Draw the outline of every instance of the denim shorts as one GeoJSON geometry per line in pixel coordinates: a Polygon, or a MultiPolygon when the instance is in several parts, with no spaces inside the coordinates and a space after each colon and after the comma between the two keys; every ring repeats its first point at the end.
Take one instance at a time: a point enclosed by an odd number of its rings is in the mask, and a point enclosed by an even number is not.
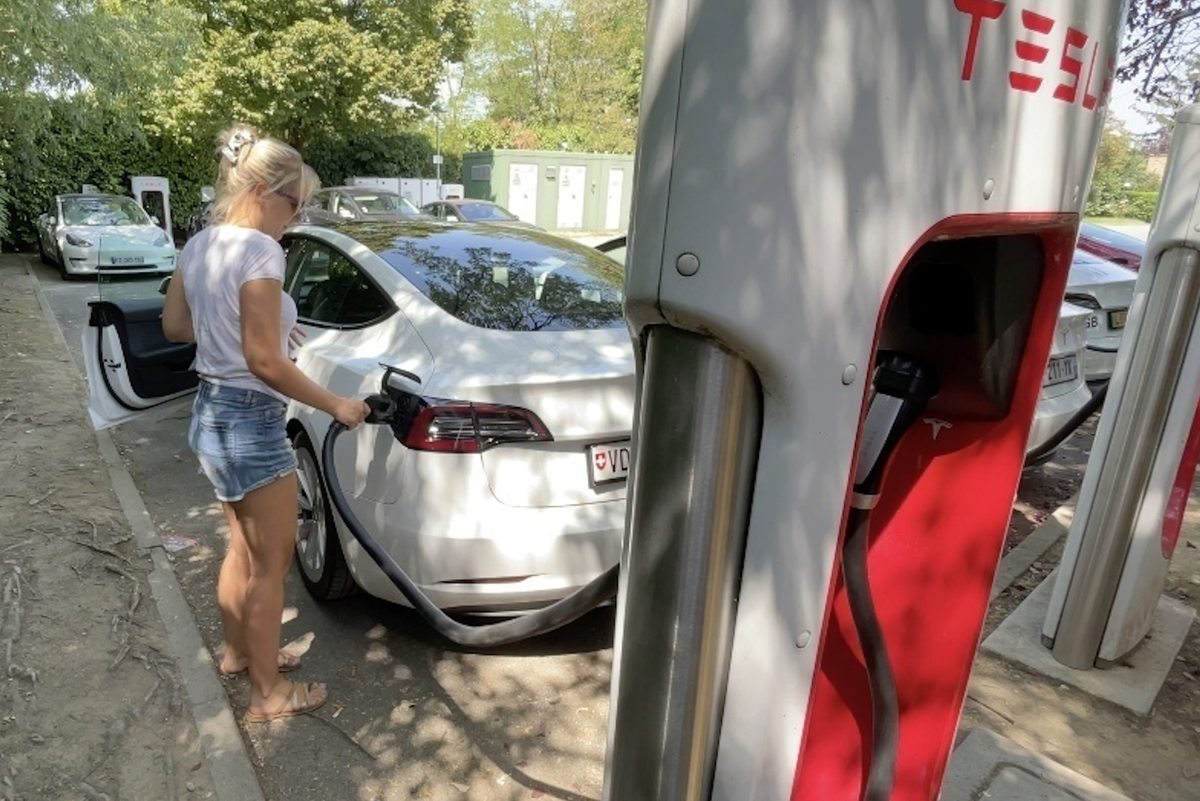
{"type": "Polygon", "coordinates": [[[242,500],[246,494],[282,478],[296,469],[297,461],[286,433],[286,404],[277,398],[255,390],[217,385],[201,380],[195,399],[189,433],[189,445],[198,458],[202,469],[213,485],[219,500],[229,502],[242,500]]]}

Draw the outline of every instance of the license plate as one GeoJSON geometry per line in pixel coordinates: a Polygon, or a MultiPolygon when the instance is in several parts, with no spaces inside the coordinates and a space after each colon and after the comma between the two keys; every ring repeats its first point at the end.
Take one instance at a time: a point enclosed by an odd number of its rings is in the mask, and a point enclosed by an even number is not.
{"type": "Polygon", "coordinates": [[[591,482],[595,485],[622,480],[628,477],[631,460],[631,441],[620,441],[589,446],[588,451],[589,474],[591,482]]]}
{"type": "Polygon", "coordinates": [[[1126,326],[1127,310],[1115,310],[1108,313],[1109,329],[1121,329],[1126,326]]]}
{"type": "Polygon", "coordinates": [[[1079,373],[1078,359],[1075,355],[1049,359],[1043,385],[1049,387],[1064,383],[1075,381],[1078,377],[1079,373]]]}
{"type": "Polygon", "coordinates": [[[110,264],[116,266],[140,265],[144,264],[144,256],[112,256],[110,259],[110,264]]]}

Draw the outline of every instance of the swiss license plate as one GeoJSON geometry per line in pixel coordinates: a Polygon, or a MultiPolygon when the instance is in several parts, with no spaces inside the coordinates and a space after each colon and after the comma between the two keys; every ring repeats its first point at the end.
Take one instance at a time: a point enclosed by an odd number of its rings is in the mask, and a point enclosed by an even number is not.
{"type": "Polygon", "coordinates": [[[110,259],[110,264],[117,266],[142,265],[145,261],[144,256],[112,256],[110,259]]]}
{"type": "Polygon", "coordinates": [[[1126,326],[1127,310],[1116,310],[1108,312],[1108,320],[1110,329],[1122,329],[1126,326]]]}
{"type": "Polygon", "coordinates": [[[589,474],[592,484],[596,485],[625,479],[628,477],[631,460],[631,442],[627,440],[589,446],[587,453],[589,466],[589,474]]]}
{"type": "Polygon", "coordinates": [[[1043,385],[1049,387],[1064,383],[1071,382],[1077,379],[1079,374],[1078,360],[1075,355],[1049,359],[1043,385]]]}

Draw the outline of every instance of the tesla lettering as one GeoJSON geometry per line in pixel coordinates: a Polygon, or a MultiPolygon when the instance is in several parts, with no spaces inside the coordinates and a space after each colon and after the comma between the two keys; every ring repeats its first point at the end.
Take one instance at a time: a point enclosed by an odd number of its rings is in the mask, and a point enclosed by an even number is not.
{"type": "MultiPolygon", "coordinates": [[[[1013,54],[1017,63],[1008,74],[1009,86],[1016,91],[1034,93],[1046,91],[1055,99],[1070,104],[1078,103],[1091,112],[1103,103],[1111,88],[1115,59],[1112,55],[1106,57],[1098,94],[1092,94],[1091,89],[1096,81],[1096,63],[1099,56],[1100,42],[1092,39],[1084,30],[1063,24],[1051,16],[1023,9],[1020,13],[1020,23],[1025,35],[1013,42],[1013,54]],[[1048,75],[1046,65],[1052,51],[1059,53],[1057,70],[1048,75]]],[[[985,28],[984,21],[999,19],[1010,5],[999,0],[954,0],[955,9],[971,18],[960,79],[971,82],[980,37],[990,26],[985,28]]]]}

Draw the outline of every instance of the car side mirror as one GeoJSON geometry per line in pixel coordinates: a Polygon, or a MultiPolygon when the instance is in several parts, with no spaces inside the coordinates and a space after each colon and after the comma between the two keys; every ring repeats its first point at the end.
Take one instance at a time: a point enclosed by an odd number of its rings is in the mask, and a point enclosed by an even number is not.
{"type": "Polygon", "coordinates": [[[171,276],[165,276],[161,281],[159,285],[157,290],[160,295],[166,295],[171,281],[171,276]]]}
{"type": "Polygon", "coordinates": [[[455,222],[459,222],[459,216],[452,214],[446,214],[445,219],[446,221],[455,222]]]}
{"type": "Polygon", "coordinates": [[[56,225],[58,221],[56,215],[50,215],[48,218],[48,224],[52,226],[56,225]]]}
{"type": "Polygon", "coordinates": [[[157,215],[151,215],[150,218],[154,225],[161,225],[161,221],[157,215]]]}

